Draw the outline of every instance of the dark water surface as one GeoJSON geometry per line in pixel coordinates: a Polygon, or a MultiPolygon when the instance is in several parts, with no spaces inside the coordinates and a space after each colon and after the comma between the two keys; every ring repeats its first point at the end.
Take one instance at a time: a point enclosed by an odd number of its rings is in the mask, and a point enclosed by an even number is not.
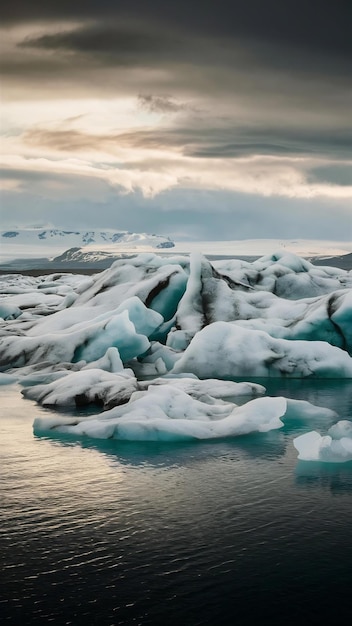
{"type": "MultiPolygon", "coordinates": [[[[0,621],[5,624],[80,624],[222,625],[347,624],[351,616],[352,522],[352,463],[333,465],[297,462],[291,439],[301,432],[314,429],[325,433],[332,421],[322,418],[306,423],[300,422],[270,433],[208,443],[173,444],[112,442],[106,441],[35,438],[32,433],[33,418],[47,411],[20,397],[18,386],[0,387],[1,473],[1,590],[0,621]]],[[[338,410],[341,418],[352,418],[352,382],[262,381],[270,392],[300,398],[338,410]]]]}

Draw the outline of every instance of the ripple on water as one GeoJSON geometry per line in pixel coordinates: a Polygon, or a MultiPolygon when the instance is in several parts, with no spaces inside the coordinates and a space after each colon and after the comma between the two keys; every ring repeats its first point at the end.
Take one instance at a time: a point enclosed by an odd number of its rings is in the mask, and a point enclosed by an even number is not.
{"type": "MultiPolygon", "coordinates": [[[[0,525],[2,586],[1,612],[4,623],[107,624],[195,625],[216,624],[281,624],[287,620],[315,624],[336,619],[336,606],[347,607],[352,546],[350,531],[352,472],[349,467],[329,468],[297,464],[291,433],[287,431],[229,441],[174,445],[162,444],[142,445],[105,442],[39,439],[32,435],[32,420],[43,410],[28,401],[23,402],[12,387],[1,397],[2,415],[0,419],[2,466],[0,525]]],[[[338,402],[346,414],[351,408],[351,386],[338,394],[338,402]]],[[[322,397],[327,407],[328,392],[315,389],[316,403],[322,397]]],[[[329,403],[337,402],[334,384],[329,403]]]]}

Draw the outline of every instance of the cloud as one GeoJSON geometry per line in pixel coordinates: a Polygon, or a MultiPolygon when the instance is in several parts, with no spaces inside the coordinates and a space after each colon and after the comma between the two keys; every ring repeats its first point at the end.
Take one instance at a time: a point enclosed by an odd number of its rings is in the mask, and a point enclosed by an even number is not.
{"type": "Polygon", "coordinates": [[[334,185],[343,186],[351,186],[352,176],[352,159],[350,163],[332,163],[321,165],[317,167],[313,167],[309,170],[308,179],[312,182],[319,182],[323,181],[334,185]]]}
{"type": "MultiPolygon", "coordinates": [[[[352,152],[352,131],[319,127],[315,129],[274,126],[270,127],[266,126],[243,127],[236,125],[235,120],[219,120],[208,115],[206,121],[193,115],[182,119],[180,124],[166,125],[148,129],[134,129],[127,132],[95,134],[71,128],[57,129],[34,128],[27,131],[24,136],[24,141],[32,145],[47,147],[60,151],[104,150],[115,154],[120,148],[140,148],[146,150],[174,150],[188,157],[208,159],[240,158],[259,155],[288,157],[293,156],[329,157],[335,159],[349,158],[352,152]]],[[[163,109],[164,103],[167,111],[169,103],[173,112],[172,101],[156,98],[157,105],[163,109]]],[[[150,100],[154,107],[154,99],[151,95],[150,100]]]]}
{"type": "Polygon", "coordinates": [[[159,30],[166,26],[171,26],[176,30],[200,35],[204,37],[229,38],[242,38],[282,43],[300,48],[305,47],[318,52],[326,52],[343,55],[351,54],[352,44],[349,34],[350,0],[340,0],[336,3],[329,0],[286,0],[282,3],[275,0],[239,0],[235,2],[228,0],[218,0],[215,7],[213,0],[202,0],[191,3],[187,0],[179,0],[173,3],[167,3],[163,0],[120,0],[116,3],[109,0],[60,0],[48,0],[44,3],[40,0],[15,0],[10,3],[3,3],[0,14],[3,23],[40,22],[48,21],[55,22],[84,20],[92,22],[102,20],[107,22],[116,21],[138,20],[140,24],[148,22],[159,25],[159,30]]]}
{"type": "Polygon", "coordinates": [[[33,37],[29,36],[18,43],[18,48],[29,48],[67,52],[72,52],[85,54],[99,62],[116,66],[137,65],[145,66],[159,58],[159,63],[167,63],[171,57],[176,55],[180,42],[177,38],[147,25],[112,23],[99,23],[85,24],[81,26],[56,32],[33,37]]]}
{"type": "Polygon", "coordinates": [[[91,199],[67,198],[63,200],[53,197],[50,201],[31,191],[31,184],[28,180],[28,189],[18,194],[4,194],[3,201],[9,209],[3,219],[3,228],[11,228],[16,224],[24,226],[34,222],[40,223],[49,222],[60,228],[75,228],[84,223],[86,228],[110,228],[140,232],[153,232],[177,239],[209,240],[257,238],[281,238],[286,239],[303,238],[351,241],[350,215],[348,205],[338,206],[333,202],[322,203],[318,200],[304,200],[273,198],[260,199],[254,195],[234,194],[229,192],[186,189],[168,190],[153,198],[144,198],[139,191],[126,195],[116,192],[102,200],[95,197],[91,199]]]}
{"type": "Polygon", "coordinates": [[[153,113],[175,113],[189,109],[191,109],[191,107],[185,103],[179,102],[173,99],[169,96],[158,96],[150,94],[139,94],[138,99],[139,105],[143,108],[153,113]]]}
{"type": "MultiPolygon", "coordinates": [[[[218,203],[233,207],[244,234],[250,231],[250,222],[238,206],[239,198],[251,217],[259,222],[260,202],[269,222],[263,233],[283,222],[279,198],[293,233],[297,230],[287,207],[319,207],[327,225],[326,206],[336,215],[344,216],[347,199],[351,197],[350,173],[352,142],[350,126],[351,97],[350,78],[352,42],[348,35],[347,2],[257,0],[184,2],[167,3],[163,0],[92,0],[62,1],[14,0],[1,8],[4,26],[1,31],[4,102],[4,161],[7,190],[6,208],[14,206],[20,197],[25,206],[34,206],[34,190],[39,203],[46,201],[51,212],[62,203],[81,213],[80,203],[87,203],[93,220],[93,199],[112,216],[113,196],[131,215],[122,218],[130,221],[146,208],[153,221],[168,215],[174,229],[179,218],[179,232],[196,227],[196,214],[207,214],[201,232],[227,231],[217,226],[218,203]],[[257,209],[249,209],[249,198],[257,209]],[[187,218],[186,206],[194,217],[187,218]]],[[[66,208],[65,219],[74,219],[66,208]]],[[[297,220],[305,233],[303,220],[297,220]]]]}
{"type": "Polygon", "coordinates": [[[296,21],[296,16],[291,16],[291,22],[287,20],[287,6],[271,14],[266,9],[261,23],[255,14],[250,19],[244,7],[231,23],[231,15],[222,14],[223,19],[219,21],[219,14],[208,16],[209,20],[202,21],[201,16],[194,20],[195,14],[187,12],[187,20],[183,23],[184,16],[177,15],[175,21],[162,11],[157,15],[151,11],[141,20],[144,11],[134,14],[117,14],[108,19],[99,13],[91,20],[80,19],[81,23],[67,21],[65,25],[58,24],[55,31],[55,21],[47,26],[48,33],[41,27],[17,42],[18,48],[49,51],[55,51],[60,54],[75,54],[79,63],[84,63],[84,58],[98,64],[114,66],[164,67],[168,65],[184,64],[183,69],[187,75],[187,65],[237,68],[243,63],[248,67],[272,68],[278,71],[294,71],[306,75],[312,71],[317,75],[348,76],[352,52],[352,45],[343,39],[343,23],[336,37],[336,23],[326,23],[319,32],[316,15],[314,28],[305,21],[296,21]]]}
{"type": "MultiPolygon", "coordinates": [[[[256,194],[263,197],[278,196],[285,198],[320,198],[342,200],[352,198],[352,185],[346,186],[332,184],[327,181],[309,180],[309,172],[316,164],[310,160],[292,159],[269,156],[254,156],[237,159],[199,159],[165,152],[157,157],[153,155],[146,156],[143,152],[131,151],[124,162],[108,162],[104,164],[99,161],[89,160],[86,155],[79,155],[75,158],[66,154],[61,158],[28,158],[9,156],[4,159],[7,180],[10,180],[11,170],[37,173],[41,173],[44,183],[37,193],[52,195],[53,184],[45,185],[45,177],[50,182],[53,175],[67,177],[77,181],[76,189],[72,183],[70,190],[72,197],[90,197],[89,188],[85,189],[80,182],[84,177],[90,180],[104,181],[111,188],[123,189],[128,194],[140,189],[145,198],[154,197],[167,189],[178,188],[185,189],[226,190],[239,193],[256,194]]],[[[59,197],[62,192],[58,184],[54,188],[59,197]]]]}

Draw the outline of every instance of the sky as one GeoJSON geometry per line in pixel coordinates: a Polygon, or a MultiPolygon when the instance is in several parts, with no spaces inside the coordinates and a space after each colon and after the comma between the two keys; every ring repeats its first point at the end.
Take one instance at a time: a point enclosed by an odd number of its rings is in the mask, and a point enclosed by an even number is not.
{"type": "Polygon", "coordinates": [[[1,72],[1,183],[0,229],[53,225],[60,228],[106,228],[163,234],[177,240],[209,240],[257,238],[302,238],[352,240],[352,49],[350,0],[176,0],[45,0],[11,0],[0,8],[1,72]]]}

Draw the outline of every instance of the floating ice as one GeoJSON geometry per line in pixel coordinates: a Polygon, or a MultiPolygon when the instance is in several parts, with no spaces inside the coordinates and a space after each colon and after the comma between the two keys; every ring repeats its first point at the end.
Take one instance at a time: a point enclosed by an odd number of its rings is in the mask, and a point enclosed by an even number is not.
{"type": "Polygon", "coordinates": [[[339,289],[352,287],[352,272],[339,269],[335,267],[315,266],[309,262],[293,254],[278,250],[275,254],[265,256],[252,263],[236,260],[214,262],[214,266],[220,271],[233,279],[245,282],[254,289],[271,292],[282,298],[286,298],[292,300],[328,294],[339,289]]]}
{"type": "MultiPolygon", "coordinates": [[[[103,357],[109,346],[118,348],[122,360],[127,361],[147,351],[151,344],[146,335],[151,333],[162,323],[163,319],[157,312],[149,310],[138,298],[130,298],[114,311],[103,313],[93,318],[85,307],[72,315],[72,308],[57,313],[44,320],[41,324],[37,323],[27,331],[27,336],[18,337],[11,335],[2,339],[1,344],[1,364],[19,367],[50,359],[54,364],[63,361],[94,361],[103,357]],[[81,317],[85,321],[78,321],[81,317]],[[140,334],[137,329],[142,330],[140,334]]],[[[96,312],[93,307],[91,311],[96,312]]]]}
{"type": "MultiPolygon", "coordinates": [[[[266,392],[259,384],[231,381],[252,377],[352,377],[352,273],[334,268],[317,267],[291,254],[281,252],[250,263],[236,260],[209,261],[201,255],[160,257],[149,253],[118,260],[108,269],[91,277],[60,273],[39,277],[8,275],[0,277],[0,365],[3,382],[9,376],[25,387],[24,395],[45,405],[66,406],[96,403],[109,410],[90,418],[60,416],[35,421],[36,433],[52,428],[75,435],[153,440],[210,439],[282,427],[284,420],[314,419],[317,415],[336,420],[335,413],[304,402],[281,398],[256,398],[266,392]],[[242,406],[234,404],[236,397],[242,406]]],[[[346,457],[350,437],[349,427],[336,425],[321,445],[320,434],[310,438],[314,455],[346,457]]],[[[302,439],[305,454],[311,443],[302,439]]]]}
{"type": "Polygon", "coordinates": [[[2,364],[9,367],[21,367],[28,364],[33,364],[50,359],[51,363],[59,363],[63,361],[93,361],[103,357],[108,347],[117,347],[122,358],[128,360],[143,353],[149,348],[150,344],[146,336],[136,333],[135,328],[128,316],[127,310],[119,314],[112,315],[108,321],[88,322],[83,329],[38,336],[6,337],[1,340],[2,364]]]}
{"type": "Polygon", "coordinates": [[[183,391],[174,387],[165,385],[160,387],[149,387],[148,391],[136,393],[127,404],[87,419],[55,417],[45,418],[37,418],[34,423],[34,432],[38,434],[52,430],[76,436],[84,435],[96,438],[111,438],[125,440],[164,441],[173,441],[199,439],[210,439],[243,435],[253,432],[266,432],[283,426],[281,419],[286,410],[286,401],[283,397],[273,398],[260,398],[250,401],[243,406],[238,407],[232,403],[209,403],[194,399],[183,391]]]}
{"type": "Polygon", "coordinates": [[[352,461],[352,423],[347,420],[341,420],[331,427],[326,436],[321,436],[317,431],[312,431],[299,436],[293,440],[293,444],[298,452],[298,457],[300,460],[330,462],[334,463],[352,461]]]}
{"type": "MultiPolygon", "coordinates": [[[[206,258],[195,255],[191,258],[190,275],[186,291],[178,306],[176,317],[176,328],[169,334],[168,345],[179,350],[185,349],[194,335],[205,326],[218,321],[236,322],[249,328],[265,331],[276,338],[315,340],[325,340],[332,344],[352,352],[352,292],[348,290],[340,290],[327,295],[310,298],[302,298],[294,301],[278,297],[269,291],[257,290],[216,271],[206,258]]],[[[297,258],[297,262],[306,263],[297,258]]]]}
{"type": "MultiPolygon", "coordinates": [[[[233,398],[237,396],[255,396],[263,394],[266,388],[258,384],[243,382],[239,383],[228,381],[213,380],[203,381],[193,378],[159,378],[151,380],[137,381],[131,370],[121,369],[114,373],[93,367],[92,363],[75,372],[57,372],[57,378],[44,383],[38,384],[22,392],[25,397],[36,401],[45,406],[80,406],[91,403],[98,403],[105,407],[117,406],[127,402],[135,391],[145,392],[150,387],[157,387],[167,385],[205,403],[215,403],[214,399],[233,398]]],[[[114,350],[110,348],[108,352],[114,350]]]]}
{"type": "Polygon", "coordinates": [[[329,428],[328,433],[334,440],[338,440],[347,437],[352,439],[352,422],[345,420],[341,420],[329,428]]]}
{"type": "Polygon", "coordinates": [[[206,327],[196,334],[188,347],[180,358],[175,364],[172,373],[191,372],[204,379],[214,377],[229,379],[239,377],[254,376],[265,377],[269,376],[302,377],[352,377],[352,359],[346,352],[323,341],[310,342],[306,341],[292,341],[273,338],[263,331],[246,329],[234,324],[223,322],[216,322],[206,327]]]}
{"type": "Polygon", "coordinates": [[[184,258],[174,257],[164,259],[153,254],[142,254],[129,259],[122,259],[113,263],[111,267],[97,276],[90,288],[83,291],[73,306],[81,306],[88,303],[92,306],[102,306],[108,310],[119,305],[132,296],[137,296],[145,305],[161,314],[165,320],[169,319],[174,315],[179,301],[186,287],[188,275],[183,266],[187,267],[188,263],[184,258]]]}
{"type": "Polygon", "coordinates": [[[184,376],[181,378],[172,378],[168,377],[155,379],[151,381],[139,381],[139,387],[146,390],[149,386],[170,385],[183,391],[196,399],[200,399],[206,395],[212,396],[214,398],[232,398],[238,396],[253,396],[260,395],[265,393],[265,388],[261,385],[253,383],[243,382],[224,381],[215,379],[200,380],[196,378],[191,378],[184,376]]]}
{"type": "MultiPolygon", "coordinates": [[[[175,385],[165,383],[157,386],[151,384],[146,391],[138,391],[132,394],[128,403],[88,418],[55,416],[37,418],[34,423],[34,433],[41,434],[53,431],[69,434],[76,437],[85,436],[95,438],[140,441],[171,441],[212,439],[228,437],[235,437],[255,432],[266,432],[283,427],[285,418],[310,417],[320,410],[306,402],[293,404],[282,397],[265,397],[253,399],[241,406],[205,395],[200,396],[202,384],[192,386],[198,399],[193,397],[175,385]]],[[[217,388],[214,380],[213,388],[217,388]]]]}
{"type": "Polygon", "coordinates": [[[48,384],[41,384],[22,390],[24,397],[35,400],[45,406],[82,406],[94,403],[107,407],[123,404],[129,400],[133,392],[137,390],[138,386],[137,381],[133,376],[122,373],[118,374],[104,371],[100,369],[88,369],[77,372],[69,373],[64,377],[52,382],[48,384]]]}

